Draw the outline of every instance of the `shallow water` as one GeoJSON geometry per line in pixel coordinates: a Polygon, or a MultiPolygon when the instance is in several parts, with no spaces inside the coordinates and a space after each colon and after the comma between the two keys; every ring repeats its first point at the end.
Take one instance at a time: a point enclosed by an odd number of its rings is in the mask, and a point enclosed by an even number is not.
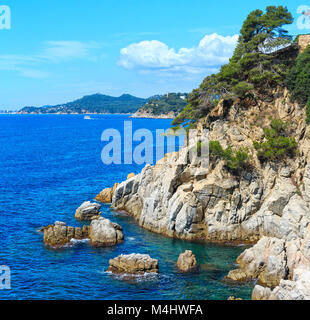
{"type": "MultiPolygon", "coordinates": [[[[42,235],[37,231],[41,226],[48,225],[57,221],[65,221],[67,225],[78,226],[83,225],[74,219],[75,210],[82,202],[93,199],[96,194],[118,181],[123,181],[130,172],[139,173],[142,167],[137,165],[105,166],[101,161],[100,154],[104,144],[100,140],[102,131],[107,128],[122,128],[124,120],[130,120],[127,116],[111,115],[92,116],[94,121],[85,120],[80,115],[0,115],[0,265],[9,265],[12,275],[12,290],[0,290],[0,299],[226,299],[232,295],[246,299],[250,299],[252,284],[234,285],[223,282],[223,278],[233,266],[237,256],[245,249],[241,246],[232,247],[191,243],[164,237],[147,231],[139,227],[132,218],[123,213],[113,212],[107,204],[102,207],[103,215],[124,227],[125,242],[117,246],[108,248],[92,248],[87,241],[76,241],[65,248],[57,250],[46,248],[42,242],[42,235]],[[133,252],[150,254],[154,258],[159,259],[160,274],[127,279],[114,276],[106,272],[109,259],[119,255],[133,252]],[[188,248],[194,252],[201,267],[198,273],[182,274],[175,268],[178,255],[188,248]]],[[[157,128],[169,128],[171,120],[161,119],[132,119],[134,129],[147,128],[153,131],[157,128]]]]}

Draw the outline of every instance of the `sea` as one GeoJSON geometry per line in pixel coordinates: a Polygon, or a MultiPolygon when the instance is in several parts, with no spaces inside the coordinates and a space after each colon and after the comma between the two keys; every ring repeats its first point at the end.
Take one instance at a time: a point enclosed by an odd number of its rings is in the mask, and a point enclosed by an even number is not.
{"type": "Polygon", "coordinates": [[[10,289],[0,288],[0,300],[95,300],[128,300],[169,300],[225,300],[230,296],[246,299],[250,299],[254,283],[237,284],[229,283],[223,280],[228,271],[235,268],[236,257],[247,247],[243,246],[220,245],[188,242],[170,238],[144,230],[138,226],[134,219],[125,213],[111,210],[108,204],[102,205],[102,216],[121,225],[124,229],[125,241],[117,246],[105,248],[93,248],[87,240],[73,241],[62,249],[53,249],[43,245],[43,236],[39,231],[41,227],[52,224],[56,221],[66,222],[70,226],[83,226],[74,217],[76,209],[85,201],[92,201],[101,190],[125,179],[129,173],[138,174],[145,164],[103,164],[101,156],[102,150],[107,143],[101,140],[102,134],[105,130],[111,128],[119,131],[124,145],[124,121],[132,121],[133,130],[148,129],[155,135],[156,129],[168,129],[171,125],[171,119],[133,119],[126,115],[91,115],[89,120],[82,115],[0,115],[0,279],[3,275],[1,265],[10,269],[10,289]],[[107,272],[110,259],[122,254],[132,253],[148,254],[159,261],[159,275],[148,274],[134,277],[115,276],[107,272]],[[200,268],[192,273],[180,273],[176,267],[178,255],[188,249],[194,251],[200,268]]]}

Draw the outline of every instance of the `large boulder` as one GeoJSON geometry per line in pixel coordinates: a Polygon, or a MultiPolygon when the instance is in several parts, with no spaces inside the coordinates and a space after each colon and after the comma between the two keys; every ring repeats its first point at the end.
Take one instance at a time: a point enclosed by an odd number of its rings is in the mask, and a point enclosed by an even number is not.
{"type": "Polygon", "coordinates": [[[295,269],[293,279],[291,280],[281,280],[279,285],[272,290],[270,288],[266,288],[256,285],[252,293],[252,300],[310,300],[310,269],[295,269]]]}
{"type": "Polygon", "coordinates": [[[113,187],[111,188],[107,188],[100,192],[94,199],[102,203],[110,203],[112,202],[112,198],[117,187],[118,187],[119,183],[115,183],[113,187]]]}
{"type": "Polygon", "coordinates": [[[88,202],[85,202],[76,210],[75,217],[77,220],[84,221],[88,221],[95,217],[99,217],[101,213],[100,214],[101,205],[97,203],[91,203],[90,201],[86,201],[88,202]]]}
{"type": "Polygon", "coordinates": [[[158,264],[158,260],[152,259],[149,255],[145,254],[138,254],[134,253],[129,255],[121,255],[109,261],[109,266],[108,271],[113,273],[120,274],[134,274],[155,273],[159,272],[158,264]]]}
{"type": "Polygon", "coordinates": [[[112,246],[124,240],[124,236],[122,230],[123,230],[121,226],[115,223],[113,223],[109,220],[102,217],[98,218],[100,219],[96,219],[92,220],[90,227],[89,236],[92,245],[97,246],[112,246]]]}
{"type": "Polygon", "coordinates": [[[183,253],[181,253],[178,259],[177,263],[178,269],[184,272],[186,272],[192,270],[197,267],[197,262],[195,256],[192,251],[188,250],[187,250],[183,253]]]}
{"type": "Polygon", "coordinates": [[[44,243],[53,247],[58,247],[63,246],[70,242],[72,238],[73,239],[79,239],[77,240],[88,238],[89,231],[89,227],[87,226],[83,226],[83,228],[78,228],[80,227],[74,228],[75,227],[66,226],[66,223],[62,222],[55,222],[55,224],[42,228],[41,232],[44,232],[44,243]]]}
{"type": "Polygon", "coordinates": [[[289,271],[287,265],[286,244],[284,240],[275,238],[264,237],[254,246],[244,251],[237,259],[238,269],[230,271],[226,278],[232,280],[239,281],[257,278],[260,284],[267,286],[275,286],[279,284],[281,280],[287,278],[289,271]]]}

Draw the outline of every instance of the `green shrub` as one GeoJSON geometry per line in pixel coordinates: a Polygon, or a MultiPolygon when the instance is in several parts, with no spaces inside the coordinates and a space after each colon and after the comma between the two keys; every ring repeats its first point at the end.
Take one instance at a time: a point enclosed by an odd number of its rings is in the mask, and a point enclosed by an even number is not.
{"type": "Polygon", "coordinates": [[[307,103],[310,98],[310,45],[297,57],[295,65],[289,70],[286,79],[286,84],[291,94],[292,100],[304,105],[307,103]]]}
{"type": "Polygon", "coordinates": [[[283,159],[287,157],[294,157],[297,148],[297,144],[294,138],[288,136],[287,129],[287,124],[281,121],[282,120],[273,119],[269,128],[267,128],[264,130],[266,141],[264,142],[254,142],[254,147],[258,153],[258,158],[262,161],[274,161],[283,159]]]}
{"type": "Polygon", "coordinates": [[[309,99],[306,105],[306,123],[309,124],[310,124],[310,99],[309,99]]]}
{"type": "Polygon", "coordinates": [[[235,173],[239,172],[240,170],[245,169],[248,164],[249,156],[249,150],[246,148],[241,148],[237,150],[233,150],[230,146],[225,149],[223,149],[223,148],[219,142],[220,141],[210,141],[209,144],[209,152],[211,161],[220,160],[224,160],[226,163],[227,168],[235,173]]]}

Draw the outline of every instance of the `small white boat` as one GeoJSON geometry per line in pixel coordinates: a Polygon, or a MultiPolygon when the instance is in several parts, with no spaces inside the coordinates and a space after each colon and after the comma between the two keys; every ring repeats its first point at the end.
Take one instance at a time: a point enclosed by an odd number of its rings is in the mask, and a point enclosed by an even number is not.
{"type": "Polygon", "coordinates": [[[84,116],[84,120],[91,120],[91,117],[89,116],[84,116]]]}

